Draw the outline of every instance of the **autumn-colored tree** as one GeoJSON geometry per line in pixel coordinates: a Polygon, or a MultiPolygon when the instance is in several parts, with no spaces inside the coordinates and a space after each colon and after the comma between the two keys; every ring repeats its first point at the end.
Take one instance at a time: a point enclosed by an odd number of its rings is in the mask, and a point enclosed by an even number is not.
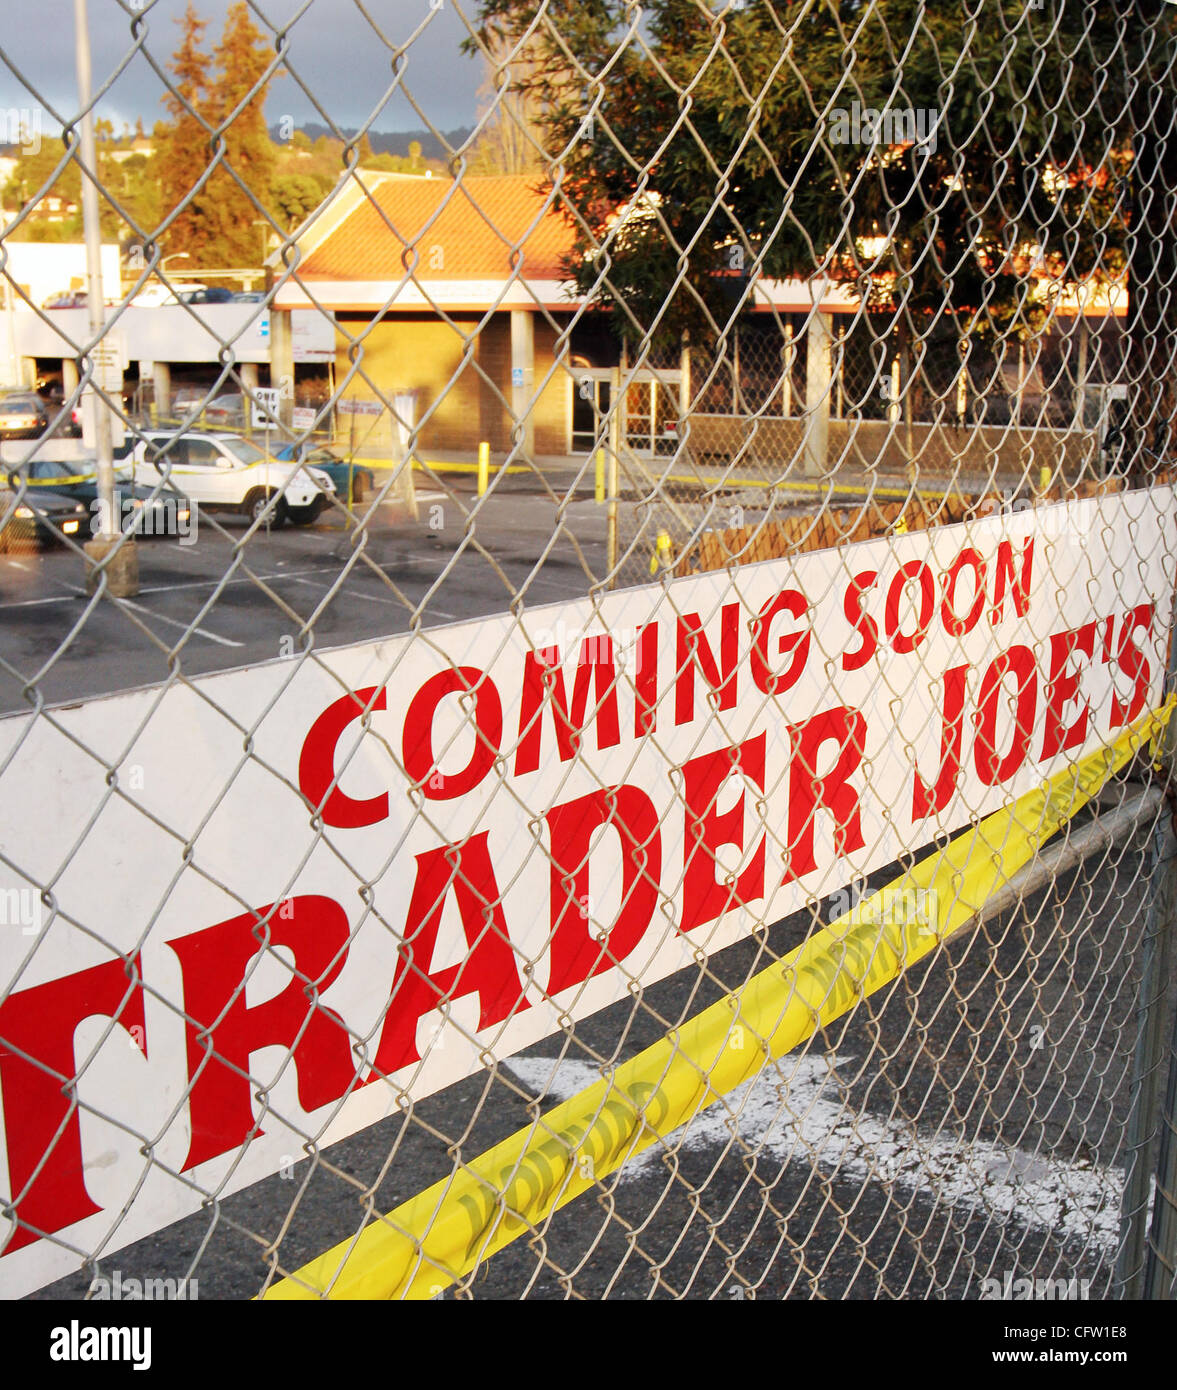
{"type": "Polygon", "coordinates": [[[480,90],[480,135],[471,157],[471,172],[498,175],[540,174],[545,161],[543,114],[545,101],[535,80],[540,64],[529,55],[529,46],[524,42],[517,46],[492,28],[484,33],[482,45],[487,74],[480,90]]]}
{"type": "Polygon", "coordinates": [[[204,259],[217,239],[218,229],[206,187],[201,185],[211,157],[208,121],[211,91],[211,57],[201,46],[207,22],[200,18],[190,0],[179,22],[182,37],[170,64],[175,81],[164,102],[173,120],[164,127],[157,152],[163,217],[177,213],[163,237],[170,251],[186,251],[194,263],[204,259]]]}
{"type": "Polygon", "coordinates": [[[275,151],[266,126],[264,112],[271,54],[267,51],[263,34],[252,21],[245,0],[237,0],[229,8],[221,41],[216,50],[217,73],[212,112],[224,140],[223,162],[209,182],[221,222],[217,242],[218,265],[233,267],[251,265],[257,260],[258,234],[254,221],[269,213],[269,194],[275,166],[275,151]]]}

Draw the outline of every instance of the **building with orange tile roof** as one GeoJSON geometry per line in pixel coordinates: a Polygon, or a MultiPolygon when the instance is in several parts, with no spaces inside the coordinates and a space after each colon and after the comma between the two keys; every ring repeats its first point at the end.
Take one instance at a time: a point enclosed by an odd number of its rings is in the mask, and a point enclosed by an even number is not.
{"type": "MultiPolygon", "coordinates": [[[[518,444],[527,456],[576,453],[593,447],[618,360],[618,343],[568,279],[565,269],[576,248],[574,226],[558,188],[525,176],[464,176],[459,180],[362,170],[318,209],[296,235],[297,261],[277,283],[276,309],[318,308],[335,316],[338,345],[335,376],[345,398],[415,391],[422,449],[471,451],[484,439],[498,452],[518,444]]],[[[680,363],[661,372],[639,372],[634,395],[652,451],[659,435],[671,440],[687,386],[680,363]]],[[[813,306],[812,288],[803,281],[758,283],[755,302],[764,309],[809,313],[813,306]]],[[[847,291],[827,284],[820,307],[826,312],[853,311],[858,303],[847,291]]]]}

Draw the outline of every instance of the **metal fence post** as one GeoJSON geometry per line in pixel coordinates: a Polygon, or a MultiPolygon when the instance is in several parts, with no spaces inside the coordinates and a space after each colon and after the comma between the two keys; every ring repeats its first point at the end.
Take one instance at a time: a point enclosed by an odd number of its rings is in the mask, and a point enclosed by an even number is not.
{"type": "MultiPolygon", "coordinates": [[[[1148,1298],[1154,1259],[1148,1240],[1150,1189],[1154,1173],[1154,1153],[1159,1163],[1157,1116],[1164,1056],[1173,926],[1177,911],[1177,840],[1172,817],[1167,808],[1159,814],[1152,837],[1149,905],[1141,946],[1141,970],[1136,1009],[1137,1031],[1132,1073],[1131,1100],[1126,1143],[1129,1164],[1121,1207],[1121,1238],[1114,1285],[1120,1299],[1148,1298]]],[[[1156,752],[1166,787],[1172,787],[1177,739],[1171,721],[1156,752]]],[[[1177,690],[1177,642],[1171,642],[1165,695],[1177,690]]],[[[1167,1107],[1170,1130],[1177,1096],[1174,1092],[1175,1077],[1171,1066],[1167,1107]]],[[[1177,1160],[1170,1144],[1168,1162],[1177,1160]]],[[[1172,1244],[1166,1248],[1172,1261],[1172,1244]]],[[[1161,1232],[1154,1228],[1154,1241],[1161,1232]]]]}
{"type": "MultiPolygon", "coordinates": [[[[1159,1120],[1155,1194],[1151,1229],[1149,1234],[1144,1282],[1144,1297],[1155,1300],[1177,1297],[1177,1169],[1177,1017],[1175,1017],[1168,1058],[1168,1079],[1164,1104],[1159,1120]]],[[[1173,869],[1170,861],[1170,890],[1172,886],[1173,869]]]]}

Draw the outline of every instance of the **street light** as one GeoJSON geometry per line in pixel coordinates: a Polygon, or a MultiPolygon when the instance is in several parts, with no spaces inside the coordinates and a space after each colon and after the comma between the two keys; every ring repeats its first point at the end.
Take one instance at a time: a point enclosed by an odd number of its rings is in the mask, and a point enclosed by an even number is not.
{"type": "Polygon", "coordinates": [[[160,263],[159,270],[159,275],[163,275],[169,262],[181,259],[191,259],[190,253],[184,252],[173,253],[163,258],[160,263]]]}

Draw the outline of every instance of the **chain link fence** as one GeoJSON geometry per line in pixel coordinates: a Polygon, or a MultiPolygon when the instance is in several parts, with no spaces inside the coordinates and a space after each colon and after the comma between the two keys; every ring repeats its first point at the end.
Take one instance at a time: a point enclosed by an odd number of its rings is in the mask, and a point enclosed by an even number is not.
{"type": "Polygon", "coordinates": [[[91,78],[80,46],[77,96],[64,103],[36,55],[0,52],[9,97],[1,258],[8,340],[0,522],[0,1292],[37,1298],[1173,1298],[1177,1271],[1172,629],[1177,533],[1169,425],[1174,410],[1174,18],[1169,6],[823,4],[441,0],[384,10],[312,0],[281,26],[251,2],[205,17],[155,0],[111,0],[91,78]],[[315,61],[330,34],[388,55],[359,123],[344,124],[360,83],[315,61]],[[485,80],[474,126],[447,131],[425,93],[434,64],[485,80]],[[148,91],[167,119],[119,136],[105,116],[148,91]],[[395,101],[422,125],[403,151],[375,149],[395,101]]]}

